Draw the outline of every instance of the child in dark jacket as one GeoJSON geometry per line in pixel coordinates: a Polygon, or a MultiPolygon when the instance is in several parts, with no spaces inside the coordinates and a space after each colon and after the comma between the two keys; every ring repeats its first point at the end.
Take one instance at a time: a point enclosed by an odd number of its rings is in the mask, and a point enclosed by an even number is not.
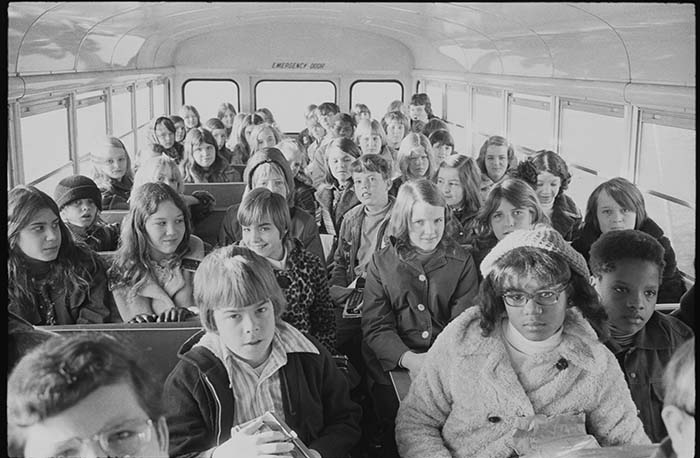
{"type": "Polygon", "coordinates": [[[610,231],[603,234],[591,247],[590,260],[593,284],[609,317],[611,339],[605,343],[618,359],[647,434],[654,443],[660,442],[667,434],[661,415],[663,404],[663,390],[661,383],[664,368],[668,363],[674,351],[685,341],[693,336],[691,329],[674,317],[654,311],[664,270],[664,247],[653,237],[641,231],[631,229],[610,231]]]}
{"type": "Polygon", "coordinates": [[[262,433],[259,417],[269,411],[282,418],[308,447],[315,458],[346,456],[360,437],[359,423],[360,407],[350,400],[347,381],[324,346],[314,339],[303,334],[280,318],[286,307],[286,301],[268,262],[248,249],[232,245],[217,249],[205,258],[195,274],[194,285],[195,299],[204,329],[184,344],[179,353],[180,360],[165,382],[166,415],[170,433],[170,452],[173,457],[186,456],[239,456],[244,446],[258,453],[273,450],[283,454],[291,451],[293,446],[281,433],[262,433]],[[238,427],[252,420],[250,425],[238,427]]]}
{"type": "Polygon", "coordinates": [[[87,177],[80,175],[74,175],[63,179],[58,183],[54,195],[54,199],[58,205],[61,217],[70,231],[75,241],[84,243],[95,251],[113,251],[117,249],[119,240],[119,223],[108,224],[101,220],[100,215],[102,208],[102,200],[100,191],[94,181],[87,177]]]}
{"type": "Polygon", "coordinates": [[[125,146],[121,140],[115,137],[103,137],[90,153],[93,165],[93,179],[98,186],[102,195],[102,209],[107,210],[129,209],[128,201],[133,185],[133,171],[130,158],[125,146]]]}

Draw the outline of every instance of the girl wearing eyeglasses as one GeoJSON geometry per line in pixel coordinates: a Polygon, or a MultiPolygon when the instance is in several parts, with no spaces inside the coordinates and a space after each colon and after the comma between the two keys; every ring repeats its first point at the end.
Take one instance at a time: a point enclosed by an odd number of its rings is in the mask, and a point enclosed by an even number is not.
{"type": "Polygon", "coordinates": [[[476,306],[467,309],[444,329],[425,356],[422,369],[412,381],[408,395],[401,402],[397,417],[396,434],[399,453],[404,458],[432,456],[478,456],[505,457],[533,452],[526,446],[536,441],[518,440],[522,435],[527,438],[543,425],[559,425],[576,415],[583,435],[590,435],[602,446],[649,443],[615,356],[598,339],[606,335],[605,314],[591,285],[585,260],[567,244],[557,231],[546,225],[537,225],[533,230],[517,230],[501,240],[485,258],[480,267],[484,280],[481,284],[476,306]]]}

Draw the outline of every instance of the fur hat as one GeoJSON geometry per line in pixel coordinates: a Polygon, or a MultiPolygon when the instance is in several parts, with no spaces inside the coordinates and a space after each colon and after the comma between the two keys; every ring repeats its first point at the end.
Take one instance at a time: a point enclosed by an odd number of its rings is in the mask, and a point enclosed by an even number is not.
{"type": "Polygon", "coordinates": [[[583,276],[586,280],[590,277],[590,273],[584,257],[574,249],[563,238],[559,232],[548,225],[544,224],[537,224],[533,229],[527,230],[516,230],[509,234],[497,243],[495,247],[485,256],[480,266],[480,270],[484,278],[489,274],[498,260],[510,251],[516,248],[525,246],[529,247],[540,248],[546,251],[556,253],[563,257],[567,262],[572,270],[583,276]]]}
{"type": "Polygon", "coordinates": [[[102,196],[100,191],[95,182],[91,179],[85,176],[79,175],[74,175],[65,178],[60,181],[56,187],[54,194],[54,198],[60,210],[67,205],[75,200],[87,198],[92,199],[100,212],[102,209],[102,196]]]}

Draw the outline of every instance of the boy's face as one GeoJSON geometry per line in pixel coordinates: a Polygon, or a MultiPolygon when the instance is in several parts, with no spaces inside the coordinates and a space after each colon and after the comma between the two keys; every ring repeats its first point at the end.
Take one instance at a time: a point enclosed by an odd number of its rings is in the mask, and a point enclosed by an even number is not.
{"type": "Polygon", "coordinates": [[[380,154],[382,146],[381,137],[375,134],[369,134],[360,136],[359,141],[359,145],[361,149],[363,154],[380,154]]]}
{"type": "Polygon", "coordinates": [[[593,276],[592,282],[601,299],[601,303],[606,310],[612,327],[627,335],[636,333],[644,327],[654,311],[660,282],[660,274],[658,266],[652,262],[633,259],[624,259],[615,261],[616,268],[612,272],[602,273],[599,277],[593,276]]]}
{"type": "Polygon", "coordinates": [[[354,184],[354,189],[357,197],[361,204],[371,207],[378,208],[382,208],[388,204],[388,192],[391,187],[392,183],[390,179],[384,179],[381,173],[377,172],[353,172],[352,176],[354,184]]]}
{"type": "Polygon", "coordinates": [[[89,228],[94,222],[98,212],[97,207],[93,200],[89,198],[84,198],[72,201],[63,207],[60,212],[62,219],[66,222],[82,228],[89,228]]]}
{"type": "Polygon", "coordinates": [[[351,123],[342,121],[337,121],[333,123],[332,131],[334,138],[339,138],[343,137],[351,140],[354,132],[354,129],[351,123]]]}
{"type": "Polygon", "coordinates": [[[150,422],[147,414],[141,406],[131,384],[123,381],[113,384],[100,387],[71,407],[31,426],[26,429],[25,456],[39,457],[60,456],[100,457],[105,456],[123,457],[132,456],[167,457],[168,439],[168,432],[164,417],[154,424],[150,422]],[[97,434],[102,437],[98,440],[93,440],[97,434]]]}
{"type": "Polygon", "coordinates": [[[222,148],[225,144],[226,140],[227,140],[226,129],[212,129],[211,133],[215,140],[218,148],[222,148]]]}
{"type": "Polygon", "coordinates": [[[215,323],[221,340],[226,347],[238,357],[242,359],[255,368],[261,365],[268,358],[271,351],[275,328],[275,321],[274,308],[272,303],[269,299],[242,307],[227,307],[215,310],[213,314],[215,323]]]}
{"type": "Polygon", "coordinates": [[[414,120],[420,121],[424,123],[428,123],[428,115],[425,109],[425,105],[409,105],[409,117],[414,120]]]}

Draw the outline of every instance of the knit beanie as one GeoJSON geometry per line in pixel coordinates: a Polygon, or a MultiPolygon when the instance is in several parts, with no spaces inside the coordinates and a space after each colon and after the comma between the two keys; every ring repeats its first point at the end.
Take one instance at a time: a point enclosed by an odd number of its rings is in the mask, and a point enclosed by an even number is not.
{"type": "Polygon", "coordinates": [[[54,199],[60,209],[72,202],[79,199],[87,198],[92,199],[100,212],[102,209],[102,196],[100,191],[95,182],[91,179],[85,176],[79,175],[74,175],[60,180],[56,188],[54,194],[54,199]]]}
{"type": "Polygon", "coordinates": [[[506,236],[496,244],[496,245],[485,257],[480,266],[480,270],[484,278],[492,271],[497,261],[513,249],[520,247],[530,247],[539,248],[549,252],[556,253],[564,258],[567,262],[572,270],[588,279],[590,275],[588,267],[584,257],[574,249],[563,238],[559,232],[548,225],[544,224],[537,224],[533,229],[525,230],[516,230],[506,236]]]}

